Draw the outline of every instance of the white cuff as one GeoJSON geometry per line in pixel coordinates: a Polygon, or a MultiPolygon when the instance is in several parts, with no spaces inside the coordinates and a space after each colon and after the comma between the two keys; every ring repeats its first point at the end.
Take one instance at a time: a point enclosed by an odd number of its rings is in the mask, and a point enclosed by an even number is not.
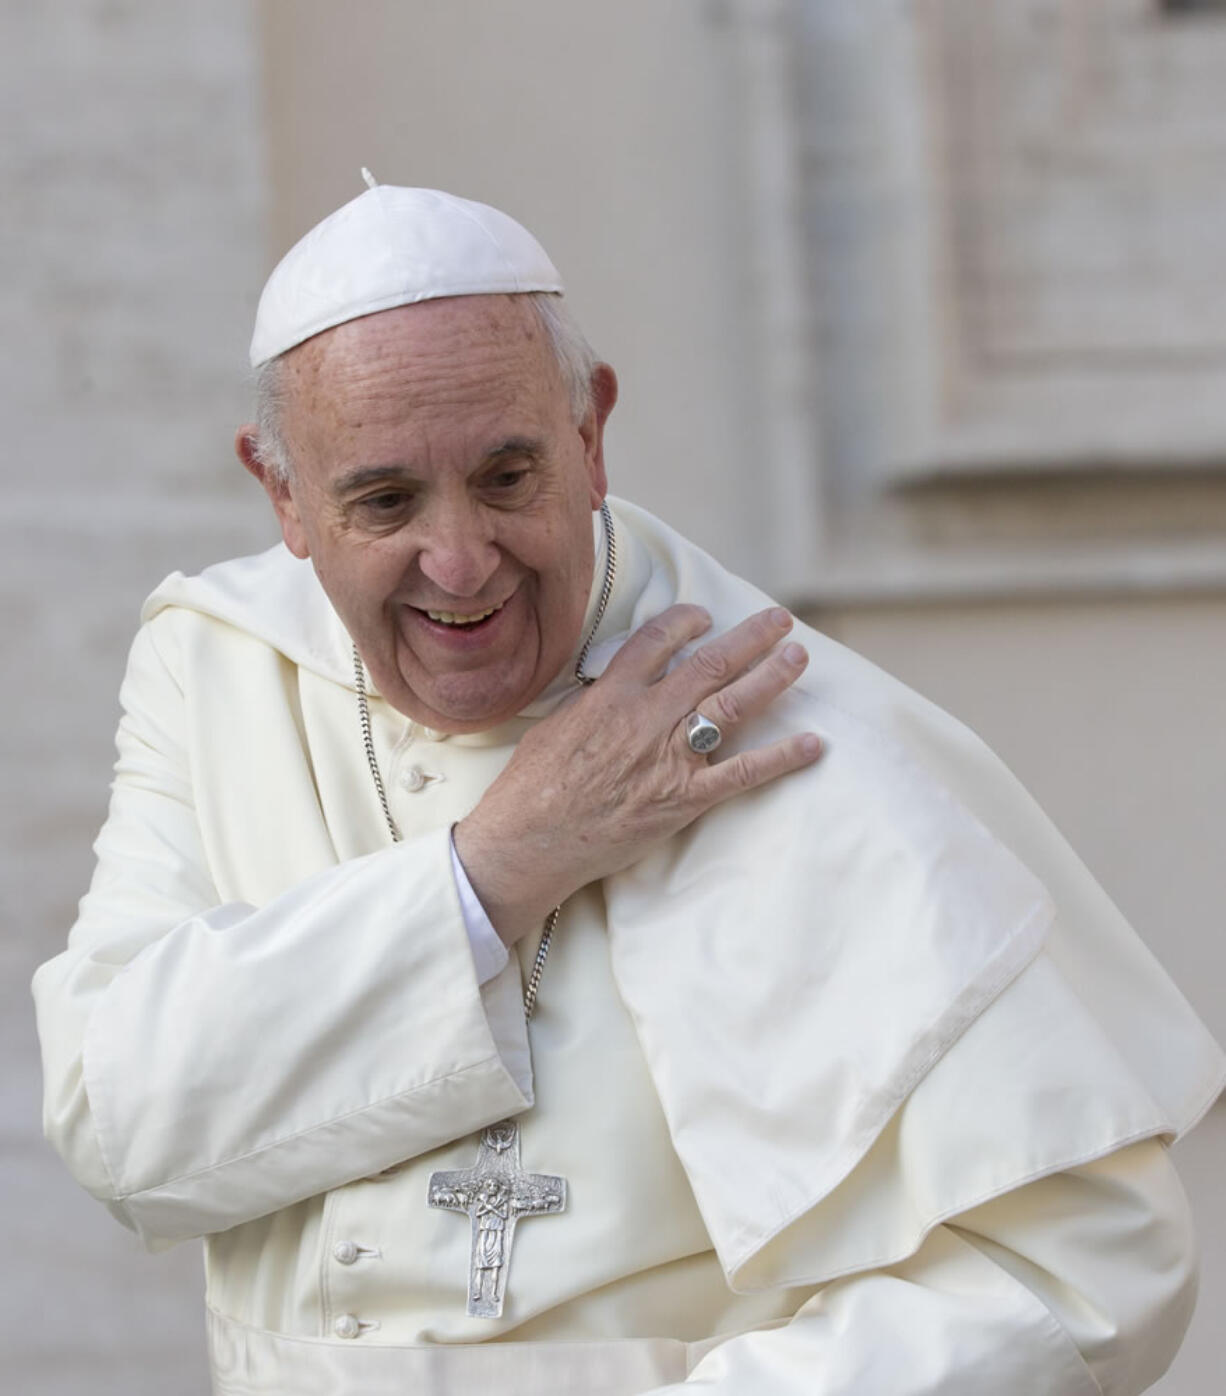
{"type": "Polygon", "coordinates": [[[509,952],[493,926],[473,889],[455,849],[453,838],[450,843],[452,870],[472,953],[478,984],[483,985],[500,973],[508,964],[509,952]]]}

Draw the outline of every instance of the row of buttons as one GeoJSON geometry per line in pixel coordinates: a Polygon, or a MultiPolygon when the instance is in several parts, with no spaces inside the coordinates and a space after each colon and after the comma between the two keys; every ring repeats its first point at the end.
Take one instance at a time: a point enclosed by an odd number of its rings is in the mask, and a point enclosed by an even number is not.
{"type": "MultiPolygon", "coordinates": [[[[345,1239],[336,1242],[332,1249],[332,1256],[337,1263],[346,1266],[354,1265],[359,1259],[381,1258],[378,1249],[363,1246],[353,1240],[345,1239]]],[[[339,1339],[348,1340],[358,1339],[362,1334],[379,1328],[379,1321],[365,1321],[350,1312],[336,1317],[332,1330],[339,1339]]],[[[398,775],[398,782],[403,789],[411,793],[419,793],[435,783],[446,779],[443,775],[426,771],[416,764],[408,767],[398,775]]],[[[403,1165],[397,1164],[375,1176],[373,1180],[380,1180],[398,1171],[403,1165]]]]}
{"type": "MultiPolygon", "coordinates": [[[[332,1256],[337,1263],[346,1266],[352,1265],[360,1259],[376,1259],[381,1257],[381,1253],[378,1249],[364,1246],[350,1239],[336,1241],[332,1248],[332,1256]]],[[[333,1330],[337,1337],[346,1340],[356,1339],[366,1332],[376,1329],[381,1325],[376,1321],[363,1321],[350,1312],[339,1316],[333,1323],[333,1330]]]]}

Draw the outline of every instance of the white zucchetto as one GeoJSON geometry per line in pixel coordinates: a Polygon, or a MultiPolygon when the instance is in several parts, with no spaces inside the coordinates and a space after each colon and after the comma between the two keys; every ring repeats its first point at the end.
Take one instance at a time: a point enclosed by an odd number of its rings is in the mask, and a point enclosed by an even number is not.
{"type": "Polygon", "coordinates": [[[492,207],[434,190],[377,184],[328,216],[296,243],[271,273],[260,298],[250,350],[253,369],[328,328],[382,310],[431,299],[489,293],[564,292],[560,275],[539,243],[519,223],[492,207]]]}

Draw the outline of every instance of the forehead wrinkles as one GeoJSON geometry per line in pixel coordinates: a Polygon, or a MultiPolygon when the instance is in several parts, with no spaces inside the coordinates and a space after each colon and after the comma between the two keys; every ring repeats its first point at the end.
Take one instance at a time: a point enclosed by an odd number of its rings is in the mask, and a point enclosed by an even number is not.
{"type": "Polygon", "coordinates": [[[289,353],[286,363],[287,407],[313,424],[355,426],[367,422],[404,421],[419,413],[446,412],[462,405],[469,411],[500,411],[522,397],[562,388],[560,372],[535,314],[515,296],[483,296],[431,302],[387,311],[328,330],[289,353]]]}

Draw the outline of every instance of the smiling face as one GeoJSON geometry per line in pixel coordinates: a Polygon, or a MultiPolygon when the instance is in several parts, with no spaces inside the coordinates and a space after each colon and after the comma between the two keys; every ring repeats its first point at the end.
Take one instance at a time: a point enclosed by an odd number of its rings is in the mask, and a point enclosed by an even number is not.
{"type": "Polygon", "coordinates": [[[239,430],[238,454],[269,491],[290,551],[312,561],[323,588],[356,643],[381,694],[403,714],[443,732],[470,732],[494,726],[522,709],[559,673],[579,643],[595,559],[590,515],[604,498],[603,425],[616,397],[616,379],[602,364],[593,379],[595,406],[576,424],[556,359],[534,311],[517,296],[473,296],[434,301],[377,313],[322,333],[286,355],[284,433],[293,463],[292,479],[280,483],[255,458],[253,428],[239,430]]]}

